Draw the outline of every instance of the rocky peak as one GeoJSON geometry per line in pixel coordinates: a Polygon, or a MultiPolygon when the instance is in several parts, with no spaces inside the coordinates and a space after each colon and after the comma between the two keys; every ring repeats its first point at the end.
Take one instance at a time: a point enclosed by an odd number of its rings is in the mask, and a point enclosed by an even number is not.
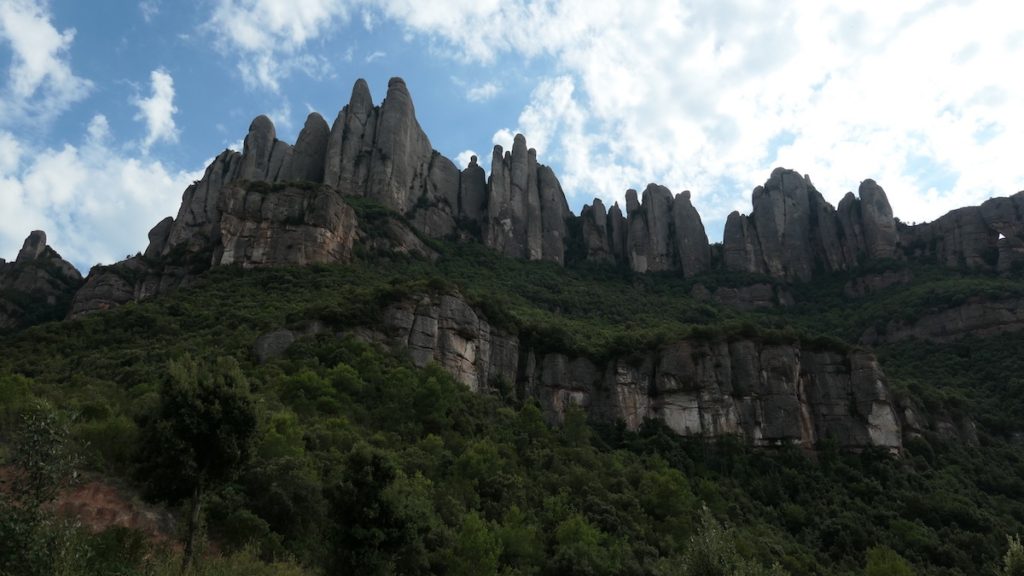
{"type": "Polygon", "coordinates": [[[326,121],[318,112],[312,112],[308,116],[294,146],[291,150],[291,154],[285,162],[279,179],[283,181],[299,181],[320,182],[324,179],[325,160],[330,130],[326,121]]]}
{"type": "Polygon", "coordinates": [[[244,140],[240,173],[240,179],[254,181],[275,181],[283,163],[286,149],[290,148],[284,143],[277,140],[275,127],[272,121],[265,115],[260,115],[255,118],[250,125],[248,133],[244,140]]]}
{"type": "Polygon", "coordinates": [[[74,293],[82,285],[82,276],[73,266],[48,245],[45,232],[37,230],[30,233],[13,263],[0,260],[0,331],[17,329],[42,321],[62,318],[70,305],[74,293]]]}
{"type": "Polygon", "coordinates": [[[47,246],[47,241],[45,232],[40,230],[36,230],[31,232],[24,242],[22,247],[17,256],[16,262],[21,263],[36,260],[43,253],[47,246]]]}

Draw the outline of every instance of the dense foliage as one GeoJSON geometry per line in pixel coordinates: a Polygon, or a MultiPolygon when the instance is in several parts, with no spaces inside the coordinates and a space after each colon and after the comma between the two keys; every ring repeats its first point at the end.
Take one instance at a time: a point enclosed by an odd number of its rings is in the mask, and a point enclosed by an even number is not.
{"type": "MultiPolygon", "coordinates": [[[[35,438],[72,450],[90,474],[133,480],[141,492],[183,509],[201,478],[207,538],[219,552],[201,555],[195,571],[205,574],[762,574],[979,574],[1011,569],[1013,536],[1024,529],[1024,452],[1019,441],[1024,384],[1017,356],[1024,334],[927,346],[915,340],[878,347],[892,387],[921,408],[921,417],[959,432],[977,425],[975,446],[962,433],[924,434],[908,443],[902,459],[875,452],[842,453],[827,444],[814,456],[792,449],[758,452],[726,439],[715,443],[681,439],[655,421],[633,432],[571,410],[562,426],[552,430],[529,398],[473,394],[436,366],[417,370],[391,351],[334,332],[375,323],[387,304],[417,293],[459,291],[501,329],[516,333],[529,345],[601,358],[684,337],[800,340],[813,346],[850,347],[863,331],[903,313],[908,318],[980,293],[1017,295],[1020,281],[915,268],[916,284],[888,289],[852,303],[841,297],[844,278],[793,288],[799,304],[791,309],[743,313],[690,297],[697,281],[709,289],[766,280],[726,275],[689,279],[583,266],[571,268],[501,259],[474,245],[442,245],[437,263],[399,258],[337,266],[247,271],[230,268],[210,270],[193,289],[69,322],[42,325],[0,340],[0,431],[9,463],[17,466],[26,415],[45,414],[53,433],[35,438]],[[329,324],[333,333],[301,339],[282,357],[261,365],[252,360],[252,346],[259,333],[314,320],[329,324]],[[239,435],[212,439],[208,424],[223,417],[239,435]]],[[[22,531],[26,550],[73,551],[63,573],[174,574],[181,554],[124,530],[92,535],[62,524],[42,505],[36,518],[17,520],[28,508],[5,490],[0,529],[22,531]]]]}

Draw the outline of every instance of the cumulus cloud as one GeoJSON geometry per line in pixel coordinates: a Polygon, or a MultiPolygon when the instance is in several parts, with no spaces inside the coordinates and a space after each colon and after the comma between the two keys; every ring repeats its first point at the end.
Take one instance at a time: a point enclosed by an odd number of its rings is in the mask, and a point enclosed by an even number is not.
{"type": "MultiPolygon", "coordinates": [[[[765,180],[773,166],[782,165],[810,174],[820,190],[834,203],[865,178],[874,178],[887,189],[898,218],[915,221],[931,220],[951,208],[1024,188],[1024,165],[1017,157],[1024,144],[1024,112],[1015,96],[1024,93],[1024,76],[1014,72],[1024,57],[1024,26],[996,3],[915,1],[870,8],[805,1],[784,5],[770,2],[651,0],[641,12],[630,2],[571,0],[557,2],[447,0],[425,3],[409,0],[385,0],[380,11],[455,60],[488,65],[507,54],[511,61],[551,58],[554,72],[540,79],[516,126],[543,155],[539,160],[558,165],[564,186],[576,206],[595,194],[609,200],[622,199],[624,189],[658,181],[675,190],[692,189],[694,200],[714,230],[732,209],[750,210],[750,188],[765,180]]],[[[495,134],[495,143],[511,142],[512,128],[495,134]]]]}
{"type": "MultiPolygon", "coordinates": [[[[470,165],[471,159],[472,157],[477,156],[479,161],[479,156],[475,151],[467,149],[461,152],[456,156],[455,161],[457,165],[460,169],[464,169],[470,165]]],[[[1,163],[3,158],[2,154],[3,150],[2,143],[2,139],[0,139],[0,161],[1,163]]]]}
{"type": "Polygon", "coordinates": [[[85,98],[93,86],[90,81],[74,75],[68,62],[70,48],[75,36],[75,29],[58,31],[51,22],[51,15],[44,4],[30,0],[4,0],[0,5],[0,43],[10,44],[11,58],[7,81],[0,95],[0,125],[36,120],[47,121],[61,114],[72,104],[85,98]]]}
{"type": "Polygon", "coordinates": [[[13,257],[30,231],[36,229],[46,230],[50,244],[84,273],[93,264],[114,262],[145,248],[148,230],[161,219],[176,212],[183,191],[192,181],[201,177],[202,171],[175,170],[158,161],[131,157],[110,146],[109,124],[103,115],[93,116],[79,145],[69,144],[29,151],[11,135],[0,132],[0,205],[0,255],[9,259],[13,257]]]}
{"type": "Polygon", "coordinates": [[[349,3],[343,0],[217,0],[212,16],[206,28],[207,32],[217,38],[224,53],[240,52],[239,71],[246,84],[277,91],[280,81],[297,70],[318,78],[331,69],[327,59],[308,53],[305,49],[307,43],[319,37],[337,23],[350,21],[351,13],[349,3]]]}
{"type": "Polygon", "coordinates": [[[178,138],[178,131],[174,119],[174,114],[178,111],[173,102],[175,94],[173,79],[169,73],[162,69],[158,69],[151,72],[151,95],[145,98],[137,97],[132,102],[139,110],[134,119],[145,122],[147,129],[147,133],[143,142],[143,147],[147,150],[157,141],[176,142],[178,138]]]}
{"type": "Polygon", "coordinates": [[[467,89],[466,96],[467,100],[474,102],[482,102],[487,101],[495,97],[500,92],[501,88],[499,85],[493,82],[487,82],[467,89]]]}

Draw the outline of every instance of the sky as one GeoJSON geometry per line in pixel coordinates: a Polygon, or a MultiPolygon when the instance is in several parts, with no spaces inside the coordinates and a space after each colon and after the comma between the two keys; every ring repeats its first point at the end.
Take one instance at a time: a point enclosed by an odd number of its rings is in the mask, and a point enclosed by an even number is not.
{"type": "Polygon", "coordinates": [[[872,177],[886,190],[896,216],[906,222],[930,221],[952,209],[1024,190],[1024,21],[1002,0],[868,0],[861,2],[721,0],[533,0],[0,0],[0,258],[13,259],[31,229],[46,230],[50,245],[83,271],[145,250],[148,229],[178,209],[182,192],[223,148],[239,149],[251,119],[261,113],[273,118],[279,138],[292,143],[310,110],[331,121],[348,101],[355,79],[365,78],[378,105],[392,75],[406,79],[419,120],[434,148],[463,166],[474,153],[486,164],[494,143],[509,147],[515,133],[522,132],[542,163],[554,167],[574,212],[597,197],[622,203],[626,189],[659,182],[675,192],[690,190],[712,242],[720,241],[728,212],[749,213],[751,192],[778,165],[807,174],[832,205],[872,177]]]}

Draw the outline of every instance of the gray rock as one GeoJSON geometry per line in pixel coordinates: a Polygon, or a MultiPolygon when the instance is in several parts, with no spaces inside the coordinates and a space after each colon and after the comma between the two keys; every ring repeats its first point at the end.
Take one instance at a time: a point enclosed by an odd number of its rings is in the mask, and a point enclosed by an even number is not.
{"type": "Polygon", "coordinates": [[[297,181],[322,182],[324,178],[326,157],[330,130],[324,118],[318,113],[313,112],[308,115],[303,128],[300,132],[288,161],[282,168],[278,179],[282,181],[297,181]]]}
{"type": "Polygon", "coordinates": [[[724,229],[723,244],[723,255],[724,265],[727,270],[752,273],[764,273],[764,264],[758,237],[749,218],[735,211],[727,217],[724,229]]]}
{"type": "Polygon", "coordinates": [[[248,134],[245,138],[243,146],[242,158],[239,176],[242,180],[254,181],[266,181],[271,167],[272,155],[277,141],[275,128],[273,123],[266,115],[260,115],[254,119],[250,125],[248,134]]]}
{"type": "Polygon", "coordinates": [[[413,208],[420,195],[412,192],[422,190],[433,152],[429,141],[416,120],[412,99],[403,80],[396,77],[389,80],[387,96],[380,108],[370,165],[367,196],[385,206],[403,214],[413,208]]]}
{"type": "Polygon", "coordinates": [[[82,278],[79,272],[46,243],[46,233],[37,230],[30,233],[14,262],[0,261],[0,331],[17,330],[41,321],[61,319],[67,312],[75,292],[82,284],[82,278]]]}
{"type": "Polygon", "coordinates": [[[965,303],[945,309],[928,313],[909,323],[896,319],[889,321],[883,334],[879,334],[869,329],[860,339],[867,344],[876,344],[880,342],[894,342],[914,338],[921,340],[936,342],[948,342],[966,337],[981,338],[1024,330],[1024,300],[1014,297],[999,299],[988,299],[981,297],[972,297],[965,303]]]}
{"type": "Polygon", "coordinates": [[[148,237],[149,243],[145,252],[145,257],[149,259],[159,258],[164,251],[170,236],[175,220],[171,217],[166,217],[150,230],[148,237]]]}
{"type": "Polygon", "coordinates": [[[329,137],[325,164],[324,183],[336,188],[342,195],[353,196],[365,196],[367,192],[370,166],[374,146],[379,109],[374,106],[368,85],[362,78],[354,84],[349,104],[340,112],[333,125],[329,137]]]}
{"type": "Polygon", "coordinates": [[[353,243],[357,233],[355,213],[336,193],[326,189],[312,191],[294,188],[268,193],[249,191],[237,186],[230,186],[222,191],[220,206],[222,217],[219,225],[221,242],[214,253],[213,260],[214,265],[238,264],[244,267],[294,265],[330,262],[345,262],[351,258],[353,243]]]}
{"type": "Polygon", "coordinates": [[[892,210],[884,190],[873,180],[867,179],[862,182],[859,189],[861,215],[864,237],[866,256],[871,259],[888,259],[896,256],[898,237],[892,210]]]}
{"type": "Polygon", "coordinates": [[[189,252],[200,252],[219,240],[217,237],[220,214],[217,207],[221,188],[240,178],[242,155],[235,151],[224,150],[207,168],[202,179],[189,186],[184,192],[182,202],[163,251],[164,255],[183,243],[189,252]]]}
{"type": "Polygon", "coordinates": [[[672,205],[672,217],[675,234],[675,244],[680,268],[687,278],[707,271],[710,267],[710,248],[707,236],[699,215],[690,200],[690,191],[685,191],[676,195],[672,205]]]}
{"type": "Polygon", "coordinates": [[[484,231],[485,244],[503,255],[513,257],[519,257],[520,252],[514,244],[513,229],[513,217],[510,174],[511,155],[503,152],[502,146],[496,145],[492,151],[491,174],[488,180],[487,218],[485,222],[484,231]]]}
{"type": "MultiPolygon", "coordinates": [[[[527,152],[527,182],[525,198],[526,216],[525,232],[526,252],[526,258],[530,260],[540,260],[544,256],[543,241],[543,232],[541,214],[541,196],[538,187],[538,167],[535,149],[531,148],[527,152]]],[[[561,262],[561,256],[557,261],[561,262]]]]}
{"type": "Polygon", "coordinates": [[[608,223],[609,245],[612,255],[616,262],[624,265],[628,264],[627,241],[628,229],[626,221],[617,202],[608,210],[608,223]]]}
{"type": "Polygon", "coordinates": [[[861,217],[860,202],[852,192],[848,192],[839,203],[837,211],[837,217],[842,240],[841,245],[845,266],[849,269],[856,267],[862,262],[866,254],[866,242],[861,217]]]}
{"type": "Polygon", "coordinates": [[[23,263],[37,260],[43,253],[47,246],[47,241],[45,232],[40,230],[36,230],[31,232],[23,243],[23,245],[16,258],[16,263],[23,263]]]}
{"type": "Polygon", "coordinates": [[[567,220],[573,216],[571,212],[560,184],[551,168],[541,164],[537,168],[541,224],[540,229],[541,237],[542,259],[560,264],[564,263],[566,243],[568,237],[567,220]]]}
{"type": "Polygon", "coordinates": [[[637,192],[633,188],[626,191],[626,239],[625,246],[627,260],[631,269],[636,272],[645,272],[649,270],[650,246],[649,240],[650,236],[647,220],[641,210],[641,205],[637,198],[637,192]]]}
{"type": "Polygon", "coordinates": [[[764,186],[755,188],[752,197],[753,208],[751,217],[760,245],[766,273],[775,278],[805,281],[812,277],[813,260],[810,248],[810,231],[809,182],[794,171],[776,168],[764,186]]]}
{"type": "Polygon", "coordinates": [[[450,236],[455,231],[459,200],[460,180],[460,172],[453,162],[435,151],[432,156],[420,198],[408,215],[416,228],[428,237],[439,238],[450,236]]]}
{"type": "Polygon", "coordinates": [[[608,217],[604,205],[600,199],[595,198],[592,205],[584,205],[580,214],[583,246],[585,251],[585,258],[590,261],[605,262],[610,262],[614,261],[609,242],[608,217]]]}
{"type": "Polygon", "coordinates": [[[810,227],[811,231],[811,250],[814,256],[813,264],[815,271],[834,272],[848,268],[840,238],[840,225],[836,211],[824,198],[818,191],[812,188],[809,192],[809,208],[811,215],[810,227]]]}
{"type": "Polygon", "coordinates": [[[460,217],[481,226],[487,213],[487,188],[486,175],[482,167],[477,162],[477,158],[474,154],[470,160],[470,164],[461,173],[459,197],[460,217]]]}

